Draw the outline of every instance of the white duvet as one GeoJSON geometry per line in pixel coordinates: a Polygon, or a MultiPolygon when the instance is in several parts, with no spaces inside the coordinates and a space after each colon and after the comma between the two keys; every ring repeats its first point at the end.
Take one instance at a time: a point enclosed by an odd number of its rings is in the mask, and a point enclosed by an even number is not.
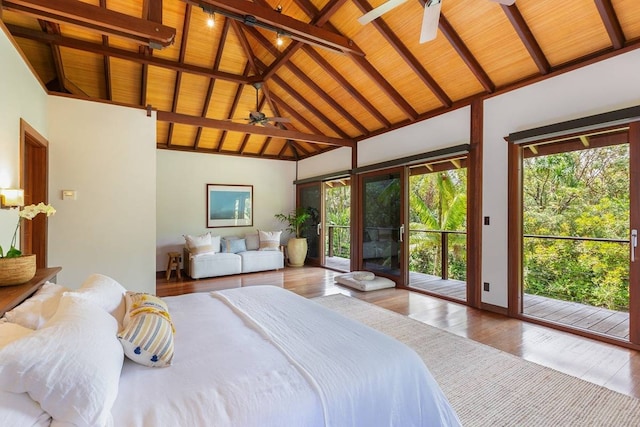
{"type": "Polygon", "coordinates": [[[437,384],[415,352],[393,339],[290,292],[270,285],[221,291],[210,294],[192,294],[165,298],[176,327],[175,354],[172,366],[165,368],[149,368],[126,361],[123,368],[118,396],[112,411],[115,426],[279,426],[399,426],[456,426],[459,421],[437,384]]]}

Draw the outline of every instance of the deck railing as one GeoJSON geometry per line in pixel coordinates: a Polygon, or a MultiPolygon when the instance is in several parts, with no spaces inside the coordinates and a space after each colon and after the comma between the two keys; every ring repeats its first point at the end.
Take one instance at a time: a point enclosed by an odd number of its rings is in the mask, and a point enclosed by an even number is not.
{"type": "Polygon", "coordinates": [[[444,280],[452,279],[466,281],[466,231],[417,229],[410,229],[410,271],[439,276],[444,280]]]}
{"type": "Polygon", "coordinates": [[[539,295],[559,300],[575,302],[596,307],[602,307],[619,311],[628,311],[629,280],[629,241],[625,239],[524,234],[523,260],[524,268],[523,272],[524,292],[528,294],[539,295]]]}

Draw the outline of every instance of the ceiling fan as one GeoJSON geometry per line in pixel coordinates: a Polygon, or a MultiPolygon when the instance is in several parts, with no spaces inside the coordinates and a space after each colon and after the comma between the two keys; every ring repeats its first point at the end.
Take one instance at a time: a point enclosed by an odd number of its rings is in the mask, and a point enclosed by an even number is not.
{"type": "MultiPolygon", "coordinates": [[[[425,4],[422,24],[420,38],[420,44],[435,39],[437,32],[442,0],[426,0],[425,4]]],[[[388,1],[366,13],[357,20],[364,25],[376,19],[382,15],[407,1],[408,0],[388,0],[388,1]]],[[[511,5],[515,3],[515,0],[490,0],[506,5],[511,5]]]]}
{"type": "Polygon", "coordinates": [[[259,97],[258,92],[262,87],[262,83],[261,82],[252,83],[252,85],[256,90],[256,107],[255,111],[251,111],[248,118],[238,119],[229,119],[232,120],[243,120],[248,121],[248,124],[253,125],[259,124],[266,127],[276,127],[269,122],[287,123],[290,122],[290,119],[281,117],[267,117],[264,113],[259,111],[259,97]]]}

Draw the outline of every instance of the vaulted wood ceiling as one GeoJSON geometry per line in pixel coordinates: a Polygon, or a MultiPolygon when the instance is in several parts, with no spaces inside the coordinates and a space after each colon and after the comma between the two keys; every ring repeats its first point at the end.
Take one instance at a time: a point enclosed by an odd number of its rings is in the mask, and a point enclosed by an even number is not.
{"type": "Polygon", "coordinates": [[[49,91],[120,104],[158,110],[157,148],[294,160],[311,156],[342,146],[352,146],[361,140],[468,104],[471,100],[513,88],[640,47],[640,4],[638,0],[520,0],[508,7],[489,0],[443,0],[437,39],[420,45],[419,34],[425,0],[409,0],[366,26],[358,23],[357,18],[385,0],[178,0],[2,0],[2,20],[49,91]],[[256,92],[258,96],[258,110],[269,117],[286,117],[288,122],[248,125],[249,112],[256,111],[256,92]],[[284,33],[282,46],[276,45],[277,32],[284,33]],[[212,29],[206,24],[213,10],[215,23],[212,29]],[[257,93],[253,83],[263,84],[257,93]]]}

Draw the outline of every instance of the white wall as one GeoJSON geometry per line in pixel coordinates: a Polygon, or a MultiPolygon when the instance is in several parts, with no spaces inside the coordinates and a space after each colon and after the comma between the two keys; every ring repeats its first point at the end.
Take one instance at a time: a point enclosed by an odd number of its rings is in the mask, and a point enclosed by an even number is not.
{"type": "Polygon", "coordinates": [[[491,226],[483,226],[483,282],[491,282],[491,292],[483,292],[483,302],[506,307],[508,302],[507,292],[507,144],[504,139],[509,133],[619,109],[640,104],[640,51],[636,50],[517,90],[486,100],[484,107],[484,155],[483,216],[491,216],[491,226]]]}
{"type": "Polygon", "coordinates": [[[304,159],[299,162],[298,175],[298,179],[302,179],[324,175],[330,173],[348,170],[352,169],[351,160],[351,148],[341,147],[330,151],[322,155],[314,156],[304,159]]]}
{"type": "MultiPolygon", "coordinates": [[[[0,21],[0,150],[0,188],[16,188],[20,186],[20,119],[22,118],[34,128],[43,136],[47,136],[47,126],[46,93],[8,37],[6,28],[0,21]]],[[[0,210],[0,245],[7,251],[18,218],[15,210],[0,210]]]]}
{"type": "Polygon", "coordinates": [[[456,145],[469,143],[470,133],[470,107],[464,107],[418,123],[403,127],[395,131],[386,133],[361,141],[358,146],[358,167],[427,152],[456,145]]]}
{"type": "Polygon", "coordinates": [[[281,230],[286,226],[274,219],[274,215],[291,211],[295,205],[295,162],[248,158],[234,156],[214,155],[164,150],[157,150],[157,240],[155,265],[157,271],[165,270],[169,251],[181,251],[184,244],[183,234],[199,235],[209,231],[215,235],[242,235],[257,230],[281,230]],[[253,185],[253,227],[206,228],[206,184],[228,184],[253,185]]]}
{"type": "Polygon", "coordinates": [[[147,117],[145,110],[135,109],[50,95],[48,100],[49,118],[49,200],[58,212],[49,220],[49,265],[58,265],[64,267],[58,278],[58,282],[73,288],[78,287],[87,276],[93,273],[101,273],[113,277],[127,289],[155,294],[156,193],[156,117],[147,117]],[[62,200],[61,190],[77,190],[77,200],[62,200]]]}

